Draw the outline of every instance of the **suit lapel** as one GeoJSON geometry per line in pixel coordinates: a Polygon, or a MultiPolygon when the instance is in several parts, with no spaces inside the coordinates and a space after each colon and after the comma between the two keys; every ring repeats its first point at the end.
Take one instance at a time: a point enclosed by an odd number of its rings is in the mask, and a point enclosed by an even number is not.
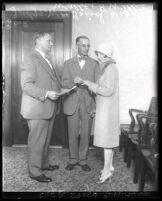
{"type": "MultiPolygon", "coordinates": [[[[40,66],[44,68],[51,77],[54,81],[55,80],[55,76],[53,71],[45,59],[36,51],[34,51],[34,55],[38,58],[41,65],[40,66]]],[[[56,78],[57,76],[58,81],[60,81],[58,78],[57,72],[56,74],[56,78]]],[[[52,68],[53,66],[51,62],[52,68]]],[[[56,72],[56,69],[54,69],[55,71],[56,72]]]]}
{"type": "Polygon", "coordinates": [[[55,74],[58,81],[61,87],[61,80],[58,73],[56,68],[52,61],[49,59],[50,63],[51,63],[52,67],[53,68],[52,73],[55,74]]]}
{"type": "Polygon", "coordinates": [[[77,75],[79,70],[80,73],[81,72],[81,68],[79,64],[77,56],[75,57],[74,58],[73,68],[75,73],[76,72],[77,75]]]}
{"type": "Polygon", "coordinates": [[[84,71],[88,68],[86,67],[89,67],[91,64],[88,56],[87,59],[82,69],[82,71],[84,71]]]}

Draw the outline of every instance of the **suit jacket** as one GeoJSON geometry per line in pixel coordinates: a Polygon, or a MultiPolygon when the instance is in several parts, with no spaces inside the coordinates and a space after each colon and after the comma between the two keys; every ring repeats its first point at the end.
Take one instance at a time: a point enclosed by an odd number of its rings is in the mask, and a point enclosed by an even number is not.
{"type": "Polygon", "coordinates": [[[47,91],[52,90],[59,92],[60,90],[60,86],[58,74],[57,75],[56,69],[52,70],[49,65],[43,57],[36,51],[34,51],[25,63],[22,65],[21,70],[21,78],[22,96],[21,109],[21,113],[25,119],[47,119],[51,118],[54,112],[54,110],[56,106],[56,101],[53,101],[47,98],[46,100],[45,96],[47,91]]]}
{"type": "MultiPolygon", "coordinates": [[[[87,59],[85,64],[82,69],[80,67],[77,56],[71,59],[67,60],[64,65],[64,67],[62,73],[62,87],[65,88],[71,88],[75,85],[74,80],[75,77],[80,77],[85,80],[90,80],[88,81],[96,82],[100,75],[100,69],[97,61],[89,57],[87,59]]],[[[74,114],[77,108],[78,102],[79,104],[79,99],[82,98],[84,99],[86,105],[86,109],[89,114],[95,107],[94,97],[92,93],[91,94],[87,87],[78,87],[76,91],[71,92],[69,95],[65,96],[64,100],[63,109],[65,114],[70,115],[74,114]]]]}

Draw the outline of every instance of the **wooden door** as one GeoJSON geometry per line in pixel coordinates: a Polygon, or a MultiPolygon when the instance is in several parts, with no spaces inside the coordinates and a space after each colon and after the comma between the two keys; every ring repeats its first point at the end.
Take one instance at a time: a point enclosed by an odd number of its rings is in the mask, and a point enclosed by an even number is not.
{"type": "MultiPolygon", "coordinates": [[[[11,125],[12,144],[27,144],[28,130],[27,122],[20,114],[21,100],[22,92],[20,84],[20,67],[25,59],[31,52],[34,48],[34,44],[33,37],[35,32],[41,31],[50,32],[53,38],[54,42],[54,46],[52,50],[52,59],[58,69],[60,75],[62,70],[64,61],[68,59],[68,55],[67,50],[70,57],[70,48],[69,51],[64,43],[69,44],[67,36],[67,31],[69,35],[69,28],[66,30],[67,24],[65,25],[65,20],[41,20],[38,18],[34,20],[23,19],[23,18],[16,20],[15,18],[12,22],[11,39],[11,47],[12,51],[11,60],[11,117],[12,127],[11,125]]],[[[67,121],[65,116],[61,110],[61,113],[57,116],[54,124],[52,140],[51,141],[51,145],[58,145],[67,146],[67,121]]]]}

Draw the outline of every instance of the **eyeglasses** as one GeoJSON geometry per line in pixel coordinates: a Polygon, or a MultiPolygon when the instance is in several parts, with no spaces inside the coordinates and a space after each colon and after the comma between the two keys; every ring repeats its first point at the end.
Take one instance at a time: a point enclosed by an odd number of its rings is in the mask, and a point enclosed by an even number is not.
{"type": "Polygon", "coordinates": [[[77,45],[81,46],[85,48],[86,47],[90,48],[90,45],[80,44],[77,45]]]}

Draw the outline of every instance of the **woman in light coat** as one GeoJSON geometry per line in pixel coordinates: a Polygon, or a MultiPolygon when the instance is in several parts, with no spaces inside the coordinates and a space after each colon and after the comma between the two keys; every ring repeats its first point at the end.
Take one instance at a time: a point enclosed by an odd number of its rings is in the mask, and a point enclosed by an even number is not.
{"type": "Polygon", "coordinates": [[[101,71],[102,73],[96,84],[87,80],[81,83],[87,85],[90,91],[96,94],[96,110],[94,126],[94,140],[93,144],[98,147],[104,148],[104,167],[99,178],[98,183],[104,183],[108,178],[110,182],[114,171],[113,162],[113,148],[119,146],[119,135],[120,131],[119,126],[119,86],[118,71],[116,66],[116,62],[112,58],[113,50],[111,45],[101,44],[98,49],[95,53],[100,64],[101,71]]]}

